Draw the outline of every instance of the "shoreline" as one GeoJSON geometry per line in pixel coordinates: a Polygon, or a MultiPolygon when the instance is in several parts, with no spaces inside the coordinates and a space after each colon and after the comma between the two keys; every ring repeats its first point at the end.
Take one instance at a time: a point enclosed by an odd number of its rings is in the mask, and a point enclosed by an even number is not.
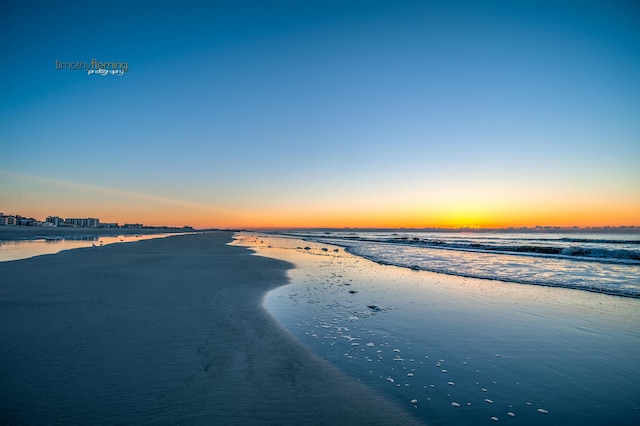
{"type": "Polygon", "coordinates": [[[297,266],[289,274],[291,282],[270,292],[264,304],[289,332],[324,359],[401,405],[411,407],[412,413],[429,424],[472,425],[490,421],[493,417],[520,425],[601,423],[636,424],[639,418],[637,355],[640,345],[638,299],[558,288],[467,278],[380,264],[351,254],[337,245],[271,236],[246,234],[240,244],[252,248],[262,255],[293,263],[297,266]]]}
{"type": "Polygon", "coordinates": [[[2,382],[0,386],[0,418],[3,424],[41,423],[106,424],[284,424],[418,424],[405,410],[317,357],[280,326],[261,304],[267,292],[288,283],[286,272],[292,264],[255,255],[248,248],[228,246],[233,233],[219,231],[105,246],[98,249],[81,249],[0,264],[0,339],[3,343],[0,359],[2,382]]]}

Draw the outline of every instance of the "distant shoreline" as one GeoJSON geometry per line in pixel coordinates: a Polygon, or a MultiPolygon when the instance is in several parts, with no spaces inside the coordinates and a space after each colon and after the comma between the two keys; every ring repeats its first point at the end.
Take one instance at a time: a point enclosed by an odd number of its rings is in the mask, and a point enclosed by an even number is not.
{"type": "Polygon", "coordinates": [[[10,241],[21,240],[32,240],[49,237],[67,237],[88,235],[105,236],[152,234],[184,233],[186,232],[192,233],[206,232],[201,230],[189,230],[173,228],[100,228],[66,227],[49,227],[29,226],[7,225],[0,225],[0,240],[10,241]]]}
{"type": "Polygon", "coordinates": [[[369,228],[365,227],[361,228],[352,227],[336,228],[272,228],[247,228],[246,230],[252,232],[275,232],[279,233],[286,232],[420,232],[443,233],[490,233],[494,232],[509,233],[601,233],[619,233],[640,232],[640,226],[584,227],[562,227],[542,226],[540,227],[516,227],[494,228],[392,228],[369,228]]]}

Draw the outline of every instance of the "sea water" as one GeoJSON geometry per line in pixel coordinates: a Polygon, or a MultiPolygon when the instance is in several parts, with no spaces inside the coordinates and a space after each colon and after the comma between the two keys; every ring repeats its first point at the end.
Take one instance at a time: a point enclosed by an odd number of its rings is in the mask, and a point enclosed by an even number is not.
{"type": "Polygon", "coordinates": [[[62,236],[51,236],[29,240],[0,240],[0,262],[24,259],[36,256],[48,254],[54,254],[64,250],[83,248],[98,248],[104,245],[132,242],[158,238],[162,238],[174,235],[181,235],[177,233],[164,233],[162,234],[139,234],[117,235],[84,235],[62,236]]]}
{"type": "Polygon", "coordinates": [[[626,230],[618,229],[617,232],[543,232],[374,232],[301,232],[289,234],[303,238],[337,244],[346,248],[349,252],[372,260],[379,263],[454,275],[537,285],[563,287],[630,297],[640,298],[640,230],[634,229],[626,230]]]}
{"type": "MultiPolygon", "coordinates": [[[[501,249],[493,261],[469,256],[491,254],[476,247],[437,249],[413,239],[432,236],[395,233],[357,235],[307,234],[296,236],[240,234],[238,243],[253,247],[260,254],[292,261],[297,267],[289,272],[291,283],[268,294],[264,304],[277,320],[304,344],[348,374],[400,403],[428,424],[470,425],[497,422],[522,425],[555,424],[640,424],[640,300],[635,298],[638,274],[633,274],[634,258],[619,262],[609,256],[597,269],[600,275],[610,277],[604,287],[608,294],[625,285],[619,296],[600,294],[596,279],[582,290],[573,285],[560,285],[569,252],[528,255],[501,249]],[[500,263],[520,274],[520,282],[509,281],[500,263]],[[537,271],[551,271],[556,281],[550,287],[537,271]],[[522,258],[560,264],[551,266],[522,262],[522,258]],[[489,279],[468,278],[480,272],[493,271],[489,279]],[[413,255],[420,248],[431,251],[430,257],[413,255]],[[429,272],[446,265],[449,274],[429,272]],[[449,265],[443,258],[456,253],[464,260],[453,257],[449,265]],[[348,253],[365,254],[369,259],[348,253]]],[[[624,250],[633,250],[634,239],[617,236],[596,239],[624,250]]],[[[565,236],[553,236],[554,243],[546,236],[536,235],[545,244],[555,247],[568,243],[565,236]]],[[[486,245],[500,243],[507,243],[494,235],[479,235],[486,245]]],[[[459,245],[477,243],[468,236],[459,245]]],[[[593,266],[594,260],[577,260],[593,266]]]]}

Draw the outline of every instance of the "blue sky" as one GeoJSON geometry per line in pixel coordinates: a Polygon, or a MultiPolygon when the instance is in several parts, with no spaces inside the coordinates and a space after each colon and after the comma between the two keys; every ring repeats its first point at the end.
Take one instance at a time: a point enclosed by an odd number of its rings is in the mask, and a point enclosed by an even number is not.
{"type": "Polygon", "coordinates": [[[0,188],[0,210],[24,214],[97,215],[105,220],[177,223],[190,222],[200,226],[429,226],[569,224],[640,224],[640,8],[635,2],[555,1],[477,2],[457,1],[153,2],[88,1],[24,6],[20,1],[3,5],[0,22],[3,51],[0,69],[0,178],[8,184],[0,188]],[[85,71],[55,70],[55,61],[90,61],[95,58],[101,61],[126,61],[130,66],[124,76],[87,75],[85,71]]]}

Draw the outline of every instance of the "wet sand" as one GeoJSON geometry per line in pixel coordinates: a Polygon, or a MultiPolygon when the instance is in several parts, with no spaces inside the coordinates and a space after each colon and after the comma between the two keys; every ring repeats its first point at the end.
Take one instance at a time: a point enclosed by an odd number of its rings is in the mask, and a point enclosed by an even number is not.
{"type": "Polygon", "coordinates": [[[260,305],[266,292],[287,282],[288,263],[256,256],[246,248],[228,246],[232,233],[217,232],[74,250],[30,259],[0,263],[0,424],[411,424],[414,420],[403,410],[315,356],[287,334],[260,305]]]}

